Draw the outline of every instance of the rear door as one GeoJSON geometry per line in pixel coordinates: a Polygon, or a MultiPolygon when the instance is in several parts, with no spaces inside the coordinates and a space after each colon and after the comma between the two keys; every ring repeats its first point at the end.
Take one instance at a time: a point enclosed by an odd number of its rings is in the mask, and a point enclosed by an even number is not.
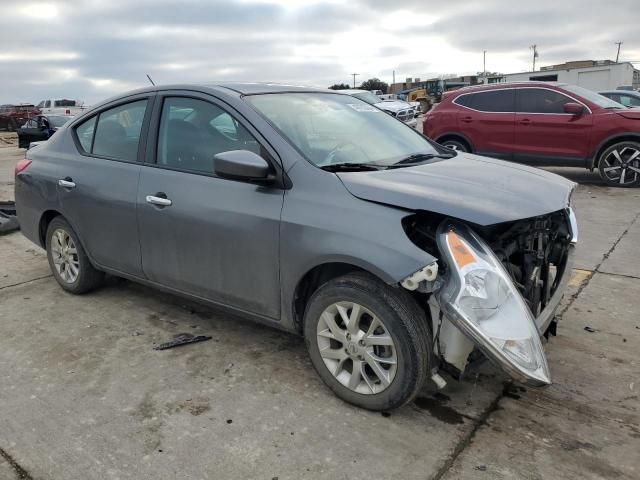
{"type": "Polygon", "coordinates": [[[149,139],[147,163],[142,169],[138,198],[138,217],[144,274],[153,282],[212,301],[275,319],[280,315],[279,245],[280,217],[285,192],[280,188],[221,178],[214,174],[214,157],[217,153],[234,150],[252,150],[276,167],[275,154],[252,126],[227,105],[210,96],[194,92],[167,92],[166,96],[159,96],[152,129],[154,133],[149,139]]]}
{"type": "Polygon", "coordinates": [[[564,112],[564,104],[569,103],[582,103],[575,99],[555,90],[539,87],[516,88],[516,110],[514,160],[535,165],[560,165],[584,167],[586,160],[589,155],[590,135],[593,122],[591,112],[586,106],[583,114],[579,115],[568,114],[564,112]]]}
{"type": "Polygon", "coordinates": [[[145,139],[154,94],[146,94],[126,98],[103,108],[100,112],[72,129],[78,153],[66,155],[58,160],[58,191],[63,214],[76,231],[92,259],[100,265],[129,275],[142,276],[136,210],[136,201],[140,170],[140,162],[144,156],[145,139]]]}
{"type": "Polygon", "coordinates": [[[511,159],[514,139],[514,109],[515,98],[513,89],[499,89],[460,95],[453,102],[461,107],[457,116],[458,128],[471,142],[475,153],[498,158],[511,159]]]}

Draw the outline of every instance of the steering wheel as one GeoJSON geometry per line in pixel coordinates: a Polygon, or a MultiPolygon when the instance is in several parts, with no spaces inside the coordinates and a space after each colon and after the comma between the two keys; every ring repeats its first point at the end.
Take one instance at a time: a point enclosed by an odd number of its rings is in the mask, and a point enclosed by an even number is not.
{"type": "MultiPolygon", "coordinates": [[[[327,155],[322,163],[324,165],[330,165],[334,163],[350,163],[348,162],[334,162],[336,155],[341,154],[349,155],[351,153],[355,152],[359,152],[360,156],[367,160],[371,160],[370,159],[366,152],[358,145],[350,141],[343,141],[334,147],[327,155]]],[[[355,163],[361,163],[359,162],[352,162],[355,163]]]]}

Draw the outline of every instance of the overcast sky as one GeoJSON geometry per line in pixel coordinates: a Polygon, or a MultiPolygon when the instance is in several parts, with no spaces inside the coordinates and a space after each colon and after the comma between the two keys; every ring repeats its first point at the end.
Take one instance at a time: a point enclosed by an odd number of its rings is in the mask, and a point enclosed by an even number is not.
{"type": "Polygon", "coordinates": [[[147,72],[158,83],[234,80],[282,82],[326,87],[334,83],[351,83],[351,72],[359,73],[358,81],[376,76],[389,83],[395,69],[397,82],[407,77],[427,78],[443,74],[466,74],[482,71],[482,51],[487,49],[487,70],[507,73],[531,70],[531,44],[538,44],[540,66],[573,59],[615,59],[616,41],[623,41],[621,60],[640,61],[640,11],[637,0],[618,0],[614,3],[597,0],[538,0],[530,3],[511,0],[460,0],[456,1],[398,0],[59,0],[43,2],[0,0],[0,103],[32,102],[55,97],[79,98],[90,104],[112,95],[147,84],[147,72]]]}

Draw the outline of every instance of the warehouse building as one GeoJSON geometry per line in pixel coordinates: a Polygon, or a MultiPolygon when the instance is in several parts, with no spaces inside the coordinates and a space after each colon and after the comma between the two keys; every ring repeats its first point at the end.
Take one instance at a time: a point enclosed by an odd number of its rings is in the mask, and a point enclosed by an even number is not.
{"type": "Polygon", "coordinates": [[[640,71],[628,62],[617,63],[609,60],[587,60],[567,62],[563,64],[543,67],[539,71],[519,73],[505,74],[501,77],[489,79],[489,84],[497,81],[504,82],[535,81],[554,81],[578,85],[594,91],[610,90],[622,87],[636,89],[640,88],[640,71]]]}

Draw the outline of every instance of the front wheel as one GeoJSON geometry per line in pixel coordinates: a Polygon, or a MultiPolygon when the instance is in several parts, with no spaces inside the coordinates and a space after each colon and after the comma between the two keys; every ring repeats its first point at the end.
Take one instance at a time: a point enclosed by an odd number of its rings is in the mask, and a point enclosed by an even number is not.
{"type": "Polygon", "coordinates": [[[406,291],[391,287],[372,276],[362,273],[353,273],[327,282],[312,295],[305,313],[304,324],[305,341],[313,364],[321,378],[336,395],[347,402],[371,410],[387,410],[399,407],[409,402],[417,395],[427,376],[431,358],[431,337],[424,312],[406,291]]]}
{"type": "Polygon", "coordinates": [[[104,278],[104,273],[96,270],[90,262],[76,234],[70,225],[61,217],[56,217],[49,224],[46,235],[46,250],[50,268],[58,284],[65,290],[75,294],[81,294],[94,289],[100,285],[104,278]]]}
{"type": "Polygon", "coordinates": [[[600,176],[605,183],[610,186],[625,187],[634,187],[640,185],[640,142],[621,142],[610,147],[603,152],[599,159],[598,168],[600,176]]]}
{"type": "Polygon", "coordinates": [[[442,142],[441,141],[441,145],[447,148],[449,148],[456,151],[466,152],[470,152],[470,150],[468,146],[463,142],[459,140],[453,139],[449,139],[451,140],[446,140],[442,142]]]}

